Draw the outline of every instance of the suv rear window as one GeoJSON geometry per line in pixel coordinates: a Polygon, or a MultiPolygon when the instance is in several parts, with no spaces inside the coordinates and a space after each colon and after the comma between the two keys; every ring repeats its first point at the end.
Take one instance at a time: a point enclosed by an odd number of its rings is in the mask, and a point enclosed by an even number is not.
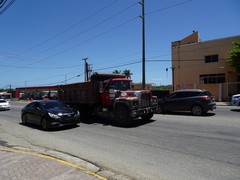
{"type": "Polygon", "coordinates": [[[201,92],[189,91],[185,91],[183,92],[177,92],[177,97],[180,98],[191,97],[195,96],[199,96],[201,92]]]}
{"type": "Polygon", "coordinates": [[[201,93],[204,95],[212,96],[212,95],[209,91],[205,91],[201,93]]]}

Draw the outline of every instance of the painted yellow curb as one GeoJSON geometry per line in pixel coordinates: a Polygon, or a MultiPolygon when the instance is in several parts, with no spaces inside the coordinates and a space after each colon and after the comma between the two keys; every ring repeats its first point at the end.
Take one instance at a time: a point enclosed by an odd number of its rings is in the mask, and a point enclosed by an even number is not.
{"type": "Polygon", "coordinates": [[[3,151],[12,152],[26,154],[36,156],[43,158],[44,158],[57,161],[64,164],[78,169],[85,173],[93,176],[101,180],[107,180],[107,178],[101,176],[95,173],[84,168],[72,163],[53,157],[41,154],[34,153],[28,152],[23,151],[19,150],[4,148],[0,148],[0,151],[3,151]]]}

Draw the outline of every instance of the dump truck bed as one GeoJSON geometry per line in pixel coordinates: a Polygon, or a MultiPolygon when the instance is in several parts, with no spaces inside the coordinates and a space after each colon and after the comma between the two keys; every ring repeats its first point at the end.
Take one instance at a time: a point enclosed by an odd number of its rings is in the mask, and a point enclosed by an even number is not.
{"type": "Polygon", "coordinates": [[[59,86],[59,97],[60,101],[62,101],[67,104],[96,104],[100,102],[100,96],[97,83],[89,82],[83,82],[81,83],[76,83],[64,85],[59,86]]]}

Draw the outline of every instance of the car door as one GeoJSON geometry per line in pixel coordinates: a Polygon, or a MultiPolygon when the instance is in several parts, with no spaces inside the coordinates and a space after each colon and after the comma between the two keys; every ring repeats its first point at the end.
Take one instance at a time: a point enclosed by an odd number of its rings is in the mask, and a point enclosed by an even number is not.
{"type": "Polygon", "coordinates": [[[176,93],[173,93],[169,95],[165,98],[164,106],[164,110],[169,111],[176,111],[177,107],[178,107],[178,103],[179,93],[175,92],[176,93]]]}
{"type": "Polygon", "coordinates": [[[176,92],[174,96],[170,96],[168,99],[168,104],[167,102],[168,106],[167,107],[169,111],[186,111],[188,108],[188,100],[189,102],[188,96],[188,92],[184,92],[186,91],[182,92],[176,92]]]}
{"type": "Polygon", "coordinates": [[[33,117],[31,117],[34,124],[41,124],[41,122],[43,111],[41,104],[37,102],[35,102],[34,105],[34,107],[33,107],[31,115],[33,117]]]}
{"type": "Polygon", "coordinates": [[[179,111],[187,111],[191,110],[191,106],[192,106],[194,100],[193,100],[192,96],[194,96],[193,92],[189,91],[186,91],[182,92],[178,100],[178,104],[177,106],[179,107],[177,107],[179,111]]]}
{"type": "Polygon", "coordinates": [[[173,103],[174,112],[175,111],[184,111],[186,108],[186,104],[187,98],[186,100],[187,92],[178,92],[176,95],[175,99],[173,103]]]}

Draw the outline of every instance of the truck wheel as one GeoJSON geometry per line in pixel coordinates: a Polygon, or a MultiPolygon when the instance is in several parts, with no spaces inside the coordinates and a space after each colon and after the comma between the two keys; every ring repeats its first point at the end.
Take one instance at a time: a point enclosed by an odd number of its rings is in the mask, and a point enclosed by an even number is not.
{"type": "Polygon", "coordinates": [[[123,106],[120,106],[116,108],[114,114],[115,114],[115,118],[118,124],[126,126],[130,124],[131,120],[131,118],[129,114],[129,112],[127,108],[123,106]]]}
{"type": "Polygon", "coordinates": [[[148,121],[153,117],[154,113],[152,113],[148,114],[140,117],[145,121],[148,121]]]}

